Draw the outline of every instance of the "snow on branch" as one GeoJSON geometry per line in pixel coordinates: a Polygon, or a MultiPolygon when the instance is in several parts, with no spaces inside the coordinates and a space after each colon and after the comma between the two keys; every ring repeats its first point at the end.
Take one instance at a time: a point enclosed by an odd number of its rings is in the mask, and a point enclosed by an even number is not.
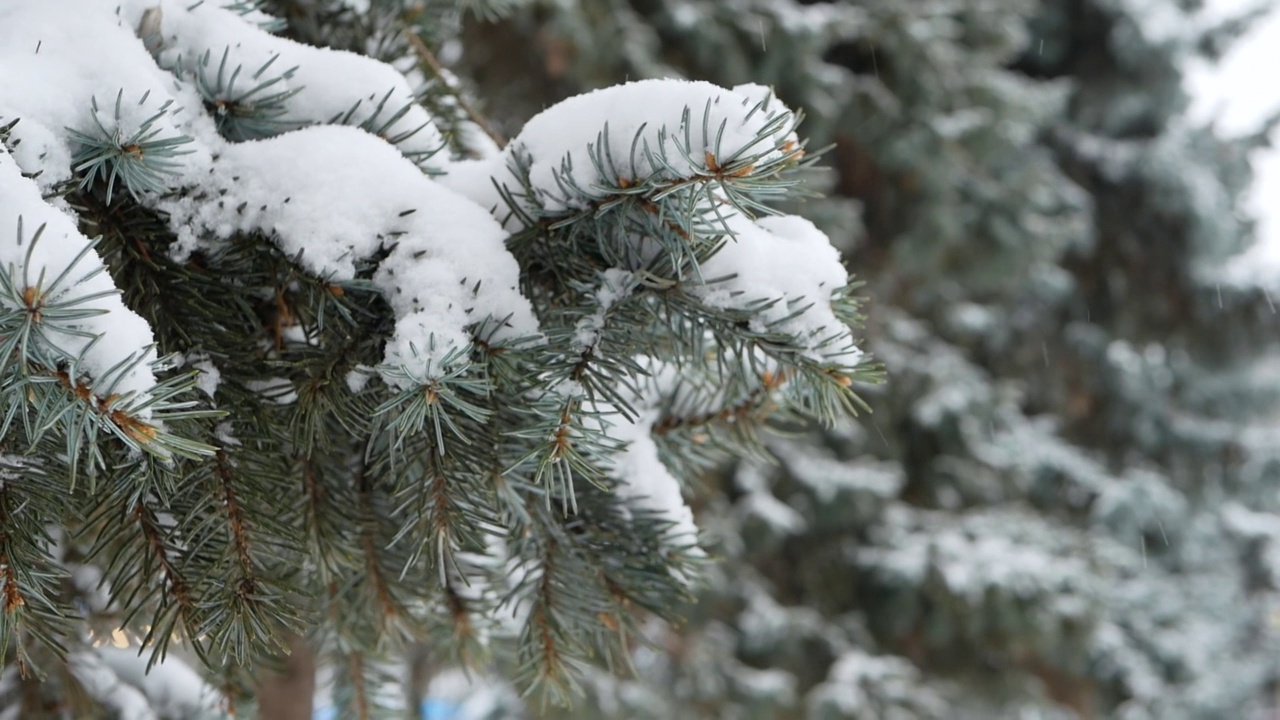
{"type": "Polygon", "coordinates": [[[601,89],[566,99],[532,118],[508,146],[505,153],[486,168],[466,171],[479,201],[492,207],[497,205],[491,183],[518,193],[524,181],[516,170],[516,156],[527,155],[527,180],[533,194],[523,200],[547,216],[587,207],[617,190],[649,186],[668,190],[690,180],[740,178],[771,169],[801,153],[794,130],[799,118],[759,86],[743,86],[731,91],[706,82],[675,80],[644,80],[601,89]]]}
{"type": "Polygon", "coordinates": [[[447,143],[401,73],[385,63],[350,52],[314,47],[272,35],[237,13],[219,7],[214,3],[142,0],[131,6],[160,8],[158,64],[197,87],[203,104],[226,135],[235,140],[260,138],[293,128],[322,123],[338,123],[361,127],[396,145],[406,157],[438,169],[447,163],[447,152],[436,157],[447,143]]]}
{"type": "Polygon", "coordinates": [[[320,126],[294,131],[272,138],[226,146],[214,162],[212,176],[197,195],[163,202],[179,233],[179,246],[184,253],[239,232],[261,231],[310,272],[335,284],[355,279],[357,263],[384,248],[392,248],[372,278],[396,315],[396,330],[385,351],[384,378],[401,389],[421,384],[443,371],[444,359],[470,343],[469,328],[489,320],[504,321],[490,339],[498,341],[535,335],[538,327],[529,303],[517,290],[519,267],[503,246],[505,232],[485,210],[428,178],[388,143],[352,127],[320,126]]]}
{"type": "MultiPolygon", "coordinates": [[[[635,82],[569,99],[533,118],[506,148],[479,162],[452,162],[434,122],[394,67],[351,53],[307,46],[263,32],[256,21],[213,3],[166,0],[56,0],[57,13],[43,3],[12,3],[0,11],[0,339],[0,348],[48,371],[36,393],[72,391],[84,409],[68,414],[68,455],[96,440],[86,414],[94,412],[135,449],[195,402],[169,403],[195,383],[159,380],[151,326],[129,308],[69,209],[79,203],[116,248],[125,237],[164,274],[177,262],[174,281],[245,270],[238,251],[278,272],[236,286],[248,294],[312,280],[339,299],[352,289],[376,288],[384,300],[354,353],[317,326],[303,328],[308,348],[378,365],[384,394],[358,444],[411,459],[406,463],[368,462],[360,482],[364,563],[380,569],[400,561],[384,539],[416,535],[406,568],[429,549],[445,586],[453,580],[448,558],[470,530],[509,517],[543,572],[535,594],[546,610],[539,638],[553,638],[566,601],[553,583],[596,584],[601,606],[625,605],[687,582],[701,554],[681,483],[704,431],[749,440],[768,414],[830,421],[841,404],[850,408],[862,358],[848,326],[857,313],[840,255],[814,224],[770,208],[797,184],[791,173],[805,153],[795,131],[800,118],[761,87],[667,80],[635,82]],[[599,563],[590,547],[601,528],[579,532],[550,510],[554,499],[577,512],[573,486],[594,483],[582,514],[628,525],[634,564],[599,563]],[[438,477],[432,508],[399,501],[422,494],[422,472],[438,477]],[[384,487],[394,488],[395,510],[385,518],[378,507],[384,487]],[[650,568],[657,541],[670,578],[657,578],[650,568]],[[489,508],[488,484],[509,487],[489,508]],[[536,496],[547,504],[536,512],[524,503],[536,496]],[[563,538],[548,544],[529,528],[563,538]],[[138,413],[116,421],[119,406],[138,413]]],[[[243,337],[225,347],[184,347],[192,359],[244,388],[302,408],[306,394],[291,379],[215,363],[234,352],[286,365],[292,347],[251,336],[263,324],[250,308],[243,337]]],[[[125,657],[102,651],[79,660],[81,673],[109,706],[145,700],[159,713],[164,701],[125,657]]],[[[164,683],[199,701],[207,689],[176,664],[164,683]]],[[[314,406],[358,412],[339,384],[315,383],[335,392],[314,406]]],[[[147,316],[174,296],[162,285],[137,305],[147,316]]],[[[207,453],[213,449],[163,436],[174,452],[207,453]]],[[[214,433],[227,454],[239,445],[225,428],[214,433]]],[[[362,391],[365,365],[357,365],[345,386],[362,391]]],[[[318,450],[305,439],[289,444],[305,454],[318,450]]],[[[249,654],[248,640],[231,648],[237,660],[249,654]]]]}
{"type": "MultiPolygon", "coordinates": [[[[85,375],[97,379],[93,391],[100,396],[141,397],[156,384],[152,367],[157,361],[151,329],[145,320],[126,307],[90,240],[80,233],[72,217],[43,200],[37,184],[26,177],[11,156],[0,147],[0,255],[0,322],[21,324],[26,339],[25,352],[50,373],[64,367],[72,379],[85,375]]],[[[14,362],[16,332],[0,344],[0,363],[14,362]]],[[[149,410],[140,408],[137,415],[149,418],[149,410]]]]}
{"type": "MultiPolygon", "coordinates": [[[[179,241],[173,248],[178,259],[219,244],[237,232],[262,232],[316,276],[335,283],[355,278],[355,264],[389,248],[374,278],[396,314],[396,333],[387,346],[384,379],[403,389],[443,370],[441,361],[469,343],[468,328],[485,324],[491,341],[537,334],[531,308],[516,289],[519,268],[502,246],[504,232],[486,212],[425,178],[420,167],[429,157],[435,170],[444,166],[443,138],[397,69],[354,53],[312,47],[271,35],[240,15],[212,4],[128,0],[115,9],[90,0],[64,0],[66,12],[51,13],[32,5],[8,11],[0,29],[0,66],[25,68],[0,77],[0,117],[19,120],[10,130],[21,169],[48,189],[69,178],[71,166],[85,174],[85,185],[98,176],[108,181],[108,203],[121,186],[145,205],[166,211],[179,241]],[[82,52],[90,43],[102,53],[82,52]]],[[[139,352],[151,339],[134,315],[129,322],[104,322],[115,338],[89,353],[87,371],[114,368],[117,354],[139,352]]],[[[145,363],[131,370],[122,390],[143,391],[154,382],[145,363]]],[[[27,210],[27,227],[34,231],[45,215],[27,210]]],[[[38,201],[36,186],[15,174],[38,201]]]]}
{"type": "Polygon", "coordinates": [[[804,153],[795,131],[800,118],[762,87],[744,86],[730,90],[703,82],[652,79],[595,91],[566,100],[533,117],[501,153],[486,160],[456,163],[441,181],[494,211],[514,235],[510,247],[527,270],[532,290],[556,297],[566,284],[580,291],[579,303],[596,310],[580,318],[571,314],[569,381],[556,386],[569,395],[558,431],[567,436],[609,436],[623,449],[603,453],[602,469],[620,484],[618,492],[635,508],[661,516],[670,525],[664,535],[671,549],[688,548],[697,534],[692,514],[681,498],[681,482],[668,470],[655,434],[673,424],[666,410],[678,405],[686,415],[748,422],[776,401],[824,409],[830,407],[814,375],[846,389],[863,357],[852,339],[848,275],[827,236],[802,217],[775,215],[766,202],[789,191],[795,182],[783,172],[795,166],[804,153]],[[648,379],[619,384],[620,369],[608,366],[609,347],[637,348],[638,339],[626,336],[643,318],[626,315],[661,294],[662,309],[651,307],[677,342],[635,362],[650,369],[648,379]],[[700,378],[717,391],[697,392],[671,368],[691,363],[717,365],[700,378]],[[626,292],[618,292],[616,278],[626,278],[626,292]],[[753,378],[744,387],[729,375],[753,378]],[[778,392],[788,382],[798,389],[778,392]]]}
{"type": "Polygon", "coordinates": [[[704,277],[724,280],[702,284],[693,291],[707,306],[734,309],[759,308],[752,323],[757,332],[780,331],[797,338],[820,360],[836,360],[844,367],[854,367],[862,355],[853,345],[850,328],[836,316],[832,303],[849,282],[838,251],[823,232],[806,219],[790,215],[762,217],[754,220],[740,213],[726,213],[723,224],[732,237],[700,268],[704,277]]]}
{"type": "Polygon", "coordinates": [[[645,80],[599,90],[565,100],[531,119],[503,153],[489,160],[457,163],[443,182],[499,213],[513,232],[547,223],[554,228],[577,220],[598,219],[629,203],[651,218],[661,218],[621,239],[629,248],[601,248],[605,258],[629,257],[632,272],[650,266],[664,252],[675,266],[692,260],[692,270],[679,272],[682,283],[710,309],[731,309],[751,314],[756,332],[784,332],[814,358],[853,368],[861,359],[847,328],[831,307],[849,282],[838,253],[824,233],[800,217],[763,217],[774,213],[763,201],[788,191],[795,182],[779,174],[804,156],[795,130],[800,118],[760,86],[748,85],[729,90],[703,81],[645,80]]]}

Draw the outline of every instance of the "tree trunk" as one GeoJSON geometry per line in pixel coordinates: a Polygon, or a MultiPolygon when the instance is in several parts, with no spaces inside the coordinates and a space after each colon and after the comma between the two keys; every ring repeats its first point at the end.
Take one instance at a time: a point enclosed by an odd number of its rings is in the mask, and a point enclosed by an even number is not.
{"type": "Polygon", "coordinates": [[[282,673],[272,673],[263,678],[259,691],[259,716],[273,720],[311,720],[313,699],[315,687],[315,656],[302,638],[296,638],[290,643],[291,649],[282,673]]]}

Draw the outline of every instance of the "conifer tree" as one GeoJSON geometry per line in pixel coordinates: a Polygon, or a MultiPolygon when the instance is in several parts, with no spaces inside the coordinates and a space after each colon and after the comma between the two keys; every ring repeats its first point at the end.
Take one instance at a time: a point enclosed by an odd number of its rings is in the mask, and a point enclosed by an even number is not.
{"type": "MultiPolygon", "coordinates": [[[[592,665],[625,667],[646,618],[675,616],[709,562],[682,491],[706,466],[762,450],[766,426],[832,423],[860,407],[853,390],[878,376],[852,335],[860,305],[838,252],[813,222],[778,212],[811,161],[798,134],[801,118],[762,85],[655,80],[618,85],[551,105],[502,142],[434,52],[460,22],[454,2],[218,2],[58,0],[0,3],[0,615],[0,718],[145,718],[250,717],[260,674],[301,638],[319,665],[339,718],[403,717],[413,686],[404,665],[420,645],[463,666],[501,673],[517,689],[554,702],[574,696],[592,665]]],[[[483,17],[503,4],[471,7],[483,17]]]]}
{"type": "Polygon", "coordinates": [[[315,655],[320,699],[339,717],[403,717],[407,698],[462,718],[1245,717],[1271,707],[1277,676],[1276,316],[1271,294],[1231,264],[1251,238],[1237,201],[1249,181],[1248,154],[1267,134],[1231,139],[1188,121],[1180,74],[1191,56],[1221,54],[1251,17],[1203,29],[1182,0],[839,0],[352,0],[0,2],[0,597],[0,717],[251,717],[261,676],[292,647],[315,655]],[[868,286],[865,341],[852,341],[858,306],[827,235],[868,286]],[[862,348],[888,367],[891,382],[876,387],[862,348]],[[875,412],[849,422],[855,387],[875,412]]]}

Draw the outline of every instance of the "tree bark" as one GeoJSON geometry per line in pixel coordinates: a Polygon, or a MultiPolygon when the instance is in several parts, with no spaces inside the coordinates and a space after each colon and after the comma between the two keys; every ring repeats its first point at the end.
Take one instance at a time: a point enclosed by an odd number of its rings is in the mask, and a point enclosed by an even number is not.
{"type": "Polygon", "coordinates": [[[315,688],[315,656],[302,638],[296,638],[290,643],[291,649],[281,673],[272,673],[263,678],[258,693],[260,717],[275,720],[311,720],[313,711],[312,705],[315,688]]]}

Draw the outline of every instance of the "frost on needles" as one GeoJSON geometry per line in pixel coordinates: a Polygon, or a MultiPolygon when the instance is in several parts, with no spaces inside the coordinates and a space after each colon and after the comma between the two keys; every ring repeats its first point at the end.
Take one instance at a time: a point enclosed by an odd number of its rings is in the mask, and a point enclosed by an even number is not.
{"type": "Polygon", "coordinates": [[[457,134],[426,112],[406,74],[366,56],[302,45],[267,32],[262,12],[241,13],[210,2],[59,0],[0,9],[0,228],[0,340],[4,409],[0,452],[28,471],[0,484],[0,516],[13,527],[0,551],[7,669],[0,696],[30,682],[74,682],[108,708],[123,664],[77,628],[123,623],[131,642],[164,651],[176,642],[200,660],[226,703],[254,684],[249,667],[300,632],[337,668],[373,668],[410,640],[447,643],[468,663],[507,658],[525,685],[563,691],[584,660],[623,658],[637,608],[672,617],[705,560],[684,494],[697,472],[728,456],[757,450],[768,423],[828,422],[858,406],[851,385],[875,376],[851,336],[858,309],[838,253],[808,220],[775,214],[769,204],[793,191],[804,156],[796,115],[764,89],[662,79],[631,83],[569,99],[536,116],[504,149],[474,161],[455,157],[457,134]],[[75,586],[47,582],[89,568],[109,600],[86,605],[75,586]],[[74,680],[49,680],[61,662],[74,680]]]}

